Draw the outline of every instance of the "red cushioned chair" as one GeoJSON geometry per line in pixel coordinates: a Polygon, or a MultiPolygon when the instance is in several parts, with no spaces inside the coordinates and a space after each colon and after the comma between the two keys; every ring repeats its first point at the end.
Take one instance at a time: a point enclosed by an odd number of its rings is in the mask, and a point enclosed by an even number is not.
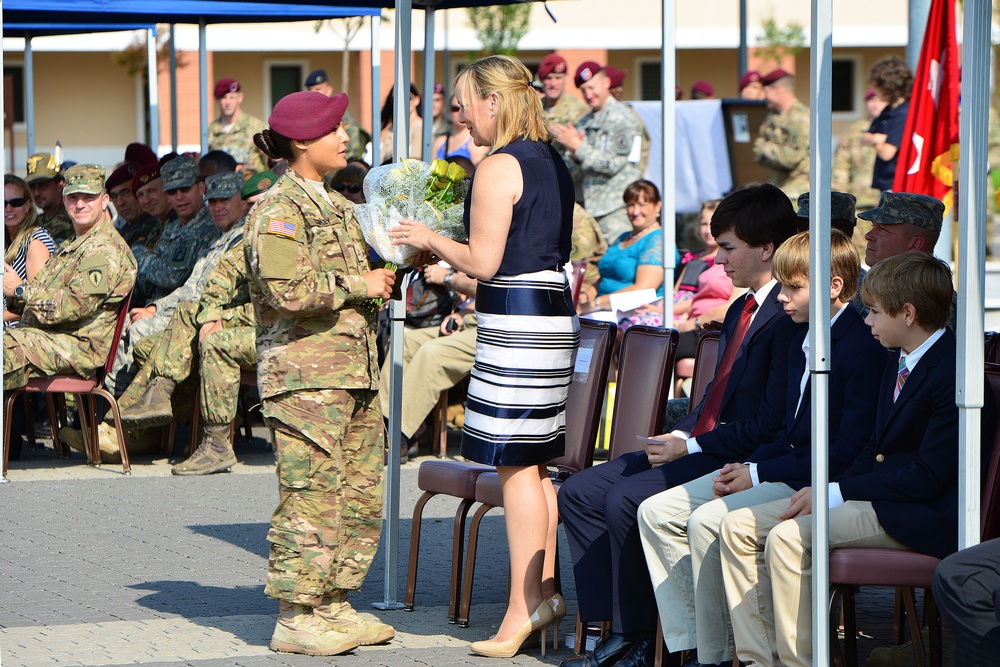
{"type": "MultiPolygon", "coordinates": [[[[637,438],[662,431],[671,372],[673,367],[678,334],[675,330],[633,325],[626,331],[622,339],[615,401],[610,438],[611,459],[642,447],[643,443],[637,438]]],[[[484,515],[495,507],[504,505],[498,474],[488,473],[480,476],[476,481],[475,500],[483,504],[476,511],[470,524],[469,545],[469,563],[463,584],[461,612],[458,621],[460,625],[467,626],[471,601],[479,527],[484,515]]],[[[593,431],[592,436],[582,444],[586,446],[573,454],[567,438],[567,454],[575,457],[582,451],[589,457],[584,467],[589,467],[593,456],[593,444],[597,434],[599,411],[596,406],[590,415],[593,421],[588,425],[593,431]]],[[[567,474],[556,480],[557,492],[562,480],[578,470],[564,464],[562,468],[567,474]]],[[[567,407],[567,428],[573,417],[567,407]]],[[[555,459],[549,465],[558,465],[564,459],[555,459]]]]}
{"type": "MultiPolygon", "coordinates": [[[[617,329],[615,324],[582,320],[580,350],[591,353],[589,368],[584,372],[581,352],[577,356],[577,371],[570,386],[566,410],[566,454],[550,463],[557,468],[556,481],[591,464],[598,426],[617,329]]],[[[460,619],[459,609],[463,564],[463,545],[466,517],[476,498],[477,479],[486,472],[496,475],[494,467],[470,462],[442,459],[422,462],[418,471],[418,488],[424,491],[414,508],[404,608],[413,610],[422,514],[425,504],[436,495],[443,494],[461,498],[454,522],[449,610],[449,620],[466,626],[468,610],[460,619]]],[[[470,531],[470,552],[474,557],[475,549],[470,531]]]]}
{"type": "MultiPolygon", "coordinates": [[[[924,616],[929,626],[931,665],[942,665],[941,630],[940,617],[936,609],[931,591],[932,576],[940,560],[931,556],[914,552],[867,548],[844,548],[831,550],[829,560],[831,591],[830,599],[831,623],[831,648],[835,662],[853,667],[857,666],[857,631],[854,604],[854,592],[860,586],[892,586],[898,589],[908,622],[916,664],[921,666],[926,664],[920,626],[915,610],[914,589],[924,588],[924,616]],[[846,655],[840,656],[837,630],[839,624],[834,613],[838,601],[843,603],[844,628],[846,655]]],[[[1000,427],[995,434],[984,434],[983,441],[992,443],[986,475],[982,485],[981,514],[981,542],[998,537],[997,517],[1000,512],[1000,427]]],[[[986,364],[986,391],[992,391],[997,405],[1000,406],[1000,364],[986,364]]]]}
{"type": "Polygon", "coordinates": [[[123,474],[131,474],[129,461],[117,402],[114,396],[104,389],[104,381],[111,369],[116,356],[132,295],[131,290],[118,306],[116,322],[107,359],[103,367],[99,368],[93,377],[86,379],[73,375],[55,375],[43,378],[33,378],[23,387],[11,390],[6,403],[3,446],[2,477],[7,477],[11,420],[14,400],[22,393],[46,393],[54,447],[62,453],[64,448],[58,437],[59,424],[50,394],[70,393],[76,396],[88,463],[97,466],[101,464],[97,430],[98,425],[95,396],[99,396],[108,401],[113,414],[122,461],[123,474]]]}

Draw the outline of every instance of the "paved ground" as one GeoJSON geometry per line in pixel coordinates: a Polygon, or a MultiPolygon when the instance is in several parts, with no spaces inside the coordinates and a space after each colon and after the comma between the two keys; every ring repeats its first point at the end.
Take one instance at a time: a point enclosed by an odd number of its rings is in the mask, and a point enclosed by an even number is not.
{"type": "MultiPolygon", "coordinates": [[[[267,554],[267,522],[276,497],[271,452],[262,437],[251,442],[238,444],[240,463],[232,474],[190,478],[171,477],[166,458],[134,460],[133,476],[125,477],[118,466],[88,467],[80,454],[68,460],[57,459],[51,449],[25,451],[22,461],[11,462],[10,483],[0,486],[4,519],[0,525],[0,660],[4,666],[129,665],[201,667],[340,664],[345,666],[408,665],[498,665],[498,661],[469,654],[468,643],[491,635],[502,617],[506,586],[506,552],[502,513],[497,509],[483,523],[483,538],[469,629],[446,623],[451,521],[455,502],[437,498],[427,505],[415,612],[377,612],[399,632],[388,646],[366,648],[336,659],[275,654],[267,649],[277,605],[262,594],[267,554]]],[[[419,459],[403,467],[397,599],[402,600],[412,508],[419,494],[415,484],[419,459]]],[[[887,640],[892,594],[863,592],[859,597],[860,627],[887,640]]],[[[357,609],[373,611],[371,603],[384,599],[385,552],[379,555],[364,587],[352,600],[357,609]]],[[[576,607],[572,572],[564,539],[561,546],[563,585],[570,613],[561,630],[569,634],[576,607]]],[[[514,665],[554,664],[572,655],[565,647],[543,659],[534,650],[508,661],[514,665]]],[[[862,659],[877,642],[862,639],[862,659]]]]}

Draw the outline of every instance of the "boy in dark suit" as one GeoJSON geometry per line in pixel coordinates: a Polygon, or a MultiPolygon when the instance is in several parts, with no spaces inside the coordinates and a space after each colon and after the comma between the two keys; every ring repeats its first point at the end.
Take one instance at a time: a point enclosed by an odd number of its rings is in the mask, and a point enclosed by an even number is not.
{"type": "MultiPolygon", "coordinates": [[[[731,462],[711,473],[647,499],[638,508],[638,523],[667,647],[672,652],[697,648],[700,665],[731,662],[733,647],[720,566],[718,538],[721,521],[733,509],[788,499],[799,489],[809,484],[811,473],[811,392],[808,330],[801,331],[790,344],[784,427],[776,439],[759,447],[744,461],[731,462]]],[[[842,473],[860,453],[871,437],[880,375],[887,359],[885,349],[874,340],[857,311],[849,306],[857,289],[860,259],[853,242],[841,232],[834,229],[831,240],[831,280],[829,298],[831,321],[831,353],[829,391],[829,444],[832,475],[842,473]]],[[[782,287],[777,298],[793,322],[809,322],[809,232],[790,237],[776,252],[771,271],[782,287]]]]}
{"type": "MultiPolygon", "coordinates": [[[[880,261],[868,274],[862,287],[862,299],[871,308],[866,320],[874,336],[884,347],[899,350],[886,364],[880,385],[874,433],[861,455],[830,483],[829,543],[831,548],[850,546],[911,550],[942,557],[957,549],[958,409],[955,402],[956,341],[953,333],[946,329],[953,293],[950,270],[943,262],[923,253],[910,252],[880,261]]],[[[730,512],[721,523],[722,571],[738,656],[746,665],[812,666],[811,536],[811,487],[806,486],[790,498],[730,512]]]]}
{"type": "Polygon", "coordinates": [[[719,469],[725,462],[745,460],[758,443],[771,441],[781,427],[788,370],[788,345],[799,327],[785,315],[777,298],[779,289],[770,272],[775,250],[795,231],[795,214],[787,197],[773,185],[765,184],[739,189],[721,202],[713,214],[711,228],[720,247],[715,262],[723,266],[736,287],[749,288],[747,295],[736,300],[727,312],[720,341],[720,359],[706,397],[673,431],[648,444],[645,451],[631,453],[573,475],[562,485],[558,498],[560,516],[565,527],[573,560],[581,618],[587,621],[612,619],[612,634],[602,638],[592,654],[564,661],[563,667],[643,667],[653,662],[656,607],[636,524],[636,507],[650,496],[719,469]]]}

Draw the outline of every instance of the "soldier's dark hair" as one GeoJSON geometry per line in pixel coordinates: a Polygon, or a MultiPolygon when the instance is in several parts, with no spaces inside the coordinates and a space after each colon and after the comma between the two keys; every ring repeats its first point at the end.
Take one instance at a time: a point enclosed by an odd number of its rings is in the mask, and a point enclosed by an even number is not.
{"type": "Polygon", "coordinates": [[[235,172],[237,168],[238,164],[233,156],[225,151],[216,149],[208,152],[199,160],[199,167],[206,165],[213,165],[215,173],[230,172],[235,172]]]}
{"type": "Polygon", "coordinates": [[[906,99],[910,98],[913,81],[913,76],[905,61],[898,56],[894,55],[882,59],[875,63],[869,71],[869,84],[885,95],[890,105],[895,103],[900,98],[906,99]]]}
{"type": "Polygon", "coordinates": [[[716,240],[721,234],[732,230],[736,237],[753,247],[763,247],[770,243],[774,244],[775,249],[796,232],[796,214],[788,197],[774,185],[768,183],[747,185],[733,192],[721,201],[713,214],[711,224],[711,231],[716,240]]]}
{"type": "Polygon", "coordinates": [[[253,136],[254,145],[263,152],[266,156],[272,160],[276,160],[283,159],[289,161],[293,160],[295,156],[292,147],[292,140],[280,134],[269,128],[267,128],[253,136]]]}

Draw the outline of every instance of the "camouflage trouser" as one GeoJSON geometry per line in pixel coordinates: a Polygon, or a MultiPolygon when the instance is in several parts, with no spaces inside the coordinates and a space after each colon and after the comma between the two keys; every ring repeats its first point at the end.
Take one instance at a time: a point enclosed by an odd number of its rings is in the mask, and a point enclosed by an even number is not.
{"type": "MultiPolygon", "coordinates": [[[[173,321],[173,317],[168,317],[164,312],[151,317],[129,323],[123,333],[111,371],[106,378],[105,385],[108,390],[117,397],[123,394],[132,382],[138,371],[138,367],[136,358],[137,350],[145,345],[148,351],[150,345],[149,341],[142,343],[146,338],[166,331],[173,321]]],[[[193,307],[197,310],[197,302],[187,302],[178,305],[178,309],[183,306],[193,307]]]]}
{"type": "Polygon", "coordinates": [[[71,336],[35,328],[18,326],[3,329],[3,389],[23,387],[30,378],[40,378],[58,374],[74,374],[90,378],[96,369],[103,364],[105,360],[80,358],[79,341],[71,336]]]}
{"type": "Polygon", "coordinates": [[[263,401],[262,411],[274,437],[280,500],[272,516],[268,538],[271,545],[265,594],[300,605],[318,606],[324,594],[360,588],[377,551],[381,530],[383,495],[384,428],[375,391],[326,389],[285,393],[263,401]]]}
{"type": "Polygon", "coordinates": [[[602,231],[608,246],[612,246],[622,234],[631,231],[632,227],[625,207],[623,207],[596,219],[602,231]]]}
{"type": "Polygon", "coordinates": [[[256,332],[254,327],[237,327],[214,332],[199,343],[200,353],[200,412],[202,420],[209,425],[223,425],[231,423],[236,416],[241,370],[256,370],[256,332]]]}

